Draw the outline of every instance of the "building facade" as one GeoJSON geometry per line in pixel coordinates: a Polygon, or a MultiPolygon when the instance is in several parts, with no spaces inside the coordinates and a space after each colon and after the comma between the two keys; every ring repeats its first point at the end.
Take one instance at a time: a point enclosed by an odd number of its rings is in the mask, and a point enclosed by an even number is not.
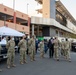
{"type": "Polygon", "coordinates": [[[42,17],[36,17],[32,16],[31,19],[31,25],[30,30],[32,35],[35,34],[37,36],[43,36],[50,37],[48,36],[52,37],[56,36],[63,37],[74,37],[75,39],[76,35],[76,21],[69,12],[66,8],[61,2],[60,0],[59,1],[51,0],[34,0],[36,1],[40,4],[42,5],[42,9],[37,9],[38,13],[41,13],[42,15],[42,17]]]}
{"type": "Polygon", "coordinates": [[[28,15],[18,11],[13,11],[15,10],[10,8],[6,6],[5,6],[2,4],[0,4],[0,27],[5,26],[12,28],[16,30],[24,33],[29,35],[30,33],[30,17],[29,19],[28,15]]]}

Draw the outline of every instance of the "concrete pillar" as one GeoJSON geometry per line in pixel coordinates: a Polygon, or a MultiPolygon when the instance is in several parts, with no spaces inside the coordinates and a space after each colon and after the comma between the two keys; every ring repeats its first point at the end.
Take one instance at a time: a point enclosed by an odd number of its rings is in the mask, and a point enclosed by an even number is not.
{"type": "Polygon", "coordinates": [[[49,30],[50,32],[50,37],[52,37],[56,36],[56,33],[55,28],[54,30],[51,26],[49,30]]]}
{"type": "Polygon", "coordinates": [[[32,35],[34,35],[34,25],[32,25],[32,35]]]}
{"type": "Polygon", "coordinates": [[[37,27],[37,36],[39,36],[39,24],[37,27]]]}
{"type": "Polygon", "coordinates": [[[60,32],[58,30],[58,38],[60,36],[60,32]]]}

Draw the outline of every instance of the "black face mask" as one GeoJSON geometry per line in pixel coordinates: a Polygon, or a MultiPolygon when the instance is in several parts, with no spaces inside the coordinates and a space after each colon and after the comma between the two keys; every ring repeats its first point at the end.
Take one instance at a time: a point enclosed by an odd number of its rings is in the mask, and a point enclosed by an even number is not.
{"type": "Polygon", "coordinates": [[[26,40],[28,38],[25,37],[24,39],[26,40]]]}

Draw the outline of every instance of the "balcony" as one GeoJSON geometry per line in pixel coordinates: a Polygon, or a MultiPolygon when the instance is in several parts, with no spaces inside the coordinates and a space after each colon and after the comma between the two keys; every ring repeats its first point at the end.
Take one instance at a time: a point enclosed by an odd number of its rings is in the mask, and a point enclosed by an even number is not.
{"type": "MultiPolygon", "coordinates": [[[[29,34],[29,26],[19,25],[21,24],[16,24],[8,22],[6,22],[6,26],[19,31],[22,32],[26,32],[24,33],[29,34]]],[[[4,26],[4,21],[1,21],[0,19],[0,27],[4,26]]]]}

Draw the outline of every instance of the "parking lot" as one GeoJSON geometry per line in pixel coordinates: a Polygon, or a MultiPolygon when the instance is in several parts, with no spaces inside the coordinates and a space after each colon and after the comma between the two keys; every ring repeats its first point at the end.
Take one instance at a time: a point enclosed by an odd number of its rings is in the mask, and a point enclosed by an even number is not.
{"type": "Polygon", "coordinates": [[[16,67],[14,68],[8,69],[6,68],[7,64],[6,66],[6,61],[1,61],[0,64],[0,69],[1,67],[3,71],[1,73],[0,71],[0,75],[76,75],[76,53],[71,53],[71,56],[72,62],[69,62],[64,59],[65,58],[60,57],[60,61],[57,61],[53,59],[49,59],[48,54],[45,54],[45,58],[43,59],[40,58],[39,54],[40,53],[36,54],[36,61],[32,62],[30,60],[29,56],[27,56],[27,60],[28,64],[23,64],[22,66],[19,62],[19,57],[20,57],[18,53],[16,55],[15,61],[16,67]]]}

